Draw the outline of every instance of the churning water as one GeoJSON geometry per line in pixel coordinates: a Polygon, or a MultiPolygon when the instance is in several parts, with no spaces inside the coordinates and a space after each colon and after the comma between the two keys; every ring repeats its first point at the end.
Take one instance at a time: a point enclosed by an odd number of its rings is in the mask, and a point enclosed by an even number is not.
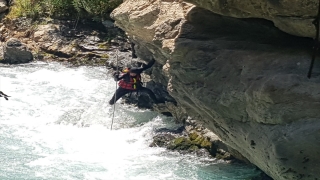
{"type": "Polygon", "coordinates": [[[8,101],[0,98],[0,180],[7,180],[132,180],[219,180],[248,179],[260,173],[253,167],[227,163],[213,160],[208,158],[201,158],[190,155],[182,155],[168,151],[163,148],[152,148],[148,146],[156,128],[175,128],[179,125],[174,124],[172,119],[147,110],[140,110],[133,107],[124,105],[117,102],[112,132],[110,129],[112,118],[113,107],[107,103],[115,90],[115,83],[103,67],[89,67],[71,68],[55,63],[35,63],[26,65],[0,66],[0,90],[13,97],[8,101]]]}

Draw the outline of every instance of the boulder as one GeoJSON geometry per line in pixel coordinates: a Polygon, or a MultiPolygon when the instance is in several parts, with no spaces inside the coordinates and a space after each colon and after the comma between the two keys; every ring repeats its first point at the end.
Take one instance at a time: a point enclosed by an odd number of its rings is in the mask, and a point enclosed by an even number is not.
{"type": "Polygon", "coordinates": [[[33,56],[31,52],[28,49],[26,45],[19,40],[15,38],[10,38],[5,44],[3,48],[4,59],[0,62],[12,64],[27,63],[33,60],[33,56]]]}

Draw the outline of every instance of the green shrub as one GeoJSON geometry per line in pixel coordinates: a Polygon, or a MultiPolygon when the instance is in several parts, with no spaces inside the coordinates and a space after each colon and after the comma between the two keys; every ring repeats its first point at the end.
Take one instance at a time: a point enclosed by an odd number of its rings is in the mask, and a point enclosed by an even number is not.
{"type": "Polygon", "coordinates": [[[68,16],[72,16],[75,14],[75,10],[72,4],[73,2],[73,0],[45,0],[43,1],[39,1],[41,4],[44,14],[47,13],[46,15],[52,17],[59,17],[68,16]]]}
{"type": "Polygon", "coordinates": [[[35,1],[27,0],[15,0],[13,6],[11,6],[9,15],[8,16],[9,18],[22,17],[22,16],[29,17],[37,17],[41,11],[41,7],[39,3],[35,1]]]}
{"type": "Polygon", "coordinates": [[[121,4],[122,0],[73,0],[73,5],[75,9],[79,12],[84,11],[90,14],[90,15],[94,15],[96,17],[102,17],[106,14],[109,13],[120,4],[121,4]]]}
{"type": "Polygon", "coordinates": [[[34,18],[41,17],[54,17],[52,18],[61,17],[80,17],[78,16],[90,18],[102,19],[108,16],[109,13],[120,4],[122,3],[122,0],[15,0],[13,5],[10,10],[8,17],[11,18],[22,17],[22,16],[34,18]]]}

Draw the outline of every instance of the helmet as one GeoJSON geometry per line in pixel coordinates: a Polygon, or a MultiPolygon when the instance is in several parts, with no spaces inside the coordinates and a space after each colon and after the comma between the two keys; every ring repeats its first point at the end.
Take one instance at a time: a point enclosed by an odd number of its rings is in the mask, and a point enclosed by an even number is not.
{"type": "Polygon", "coordinates": [[[140,73],[139,69],[135,67],[134,67],[130,69],[130,73],[140,73]]]}

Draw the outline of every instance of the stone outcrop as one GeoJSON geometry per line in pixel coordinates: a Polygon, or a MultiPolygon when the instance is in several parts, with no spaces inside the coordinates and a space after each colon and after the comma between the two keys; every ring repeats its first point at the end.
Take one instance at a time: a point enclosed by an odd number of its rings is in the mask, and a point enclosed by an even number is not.
{"type": "Polygon", "coordinates": [[[1,61],[0,62],[4,63],[15,64],[23,63],[27,63],[33,60],[33,54],[28,49],[26,45],[19,40],[15,38],[10,38],[5,44],[3,48],[3,53],[4,59],[1,61]]]}
{"type": "MultiPolygon", "coordinates": [[[[164,147],[170,150],[177,151],[183,154],[188,153],[192,153],[199,156],[203,156],[212,158],[221,159],[228,161],[237,161],[237,159],[242,159],[240,160],[248,162],[244,157],[238,156],[236,160],[229,152],[235,152],[235,150],[229,147],[220,140],[218,136],[213,133],[209,130],[205,128],[197,121],[193,120],[189,117],[185,122],[185,125],[175,130],[170,130],[165,128],[157,129],[156,134],[153,138],[153,142],[150,145],[150,147],[164,147]]],[[[239,155],[239,153],[233,153],[239,155]]]]}
{"type": "Polygon", "coordinates": [[[320,63],[316,62],[311,80],[306,77],[311,59],[312,39],[292,36],[279,30],[304,37],[313,37],[315,29],[311,23],[317,12],[317,6],[316,1],[253,1],[249,0],[233,1],[192,1],[200,7],[182,1],[166,0],[127,0],[112,12],[112,16],[116,21],[116,25],[125,30],[135,43],[136,54],[143,59],[156,59],[157,65],[153,67],[152,76],[157,82],[167,86],[168,91],[190,116],[201,120],[207,128],[213,131],[226,143],[273,178],[279,180],[315,180],[320,177],[320,142],[320,92],[320,63]],[[213,12],[231,16],[225,17],[213,12]],[[232,17],[246,18],[250,19],[238,19],[232,17]],[[274,24],[267,20],[272,20],[274,24]]]}

